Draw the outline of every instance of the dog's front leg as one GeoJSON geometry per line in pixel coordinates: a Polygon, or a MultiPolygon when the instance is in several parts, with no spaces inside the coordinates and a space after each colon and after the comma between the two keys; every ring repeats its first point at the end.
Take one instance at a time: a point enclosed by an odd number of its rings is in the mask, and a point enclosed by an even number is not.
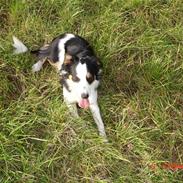
{"type": "Polygon", "coordinates": [[[94,120],[97,125],[99,133],[99,134],[107,140],[106,134],[105,131],[104,124],[102,120],[99,107],[97,103],[93,104],[91,104],[90,107],[90,109],[92,113],[94,120]]]}
{"type": "Polygon", "coordinates": [[[67,105],[71,115],[76,118],[78,118],[79,117],[77,107],[75,103],[68,103],[66,102],[67,105]]]}
{"type": "Polygon", "coordinates": [[[75,100],[69,100],[72,98],[72,94],[68,85],[66,81],[62,75],[61,80],[61,81],[63,85],[63,91],[64,101],[66,104],[68,108],[70,113],[72,116],[73,117],[77,118],[79,117],[77,108],[76,104],[77,103],[73,101],[75,100]]]}

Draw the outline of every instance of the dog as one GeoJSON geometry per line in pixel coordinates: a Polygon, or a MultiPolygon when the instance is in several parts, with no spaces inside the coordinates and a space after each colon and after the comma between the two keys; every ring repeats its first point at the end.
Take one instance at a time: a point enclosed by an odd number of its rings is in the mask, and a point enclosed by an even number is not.
{"type": "MultiPolygon", "coordinates": [[[[96,56],[94,51],[87,40],[77,35],[69,33],[64,33],[53,39],[50,44],[45,45],[37,50],[29,51],[33,54],[36,55],[37,61],[32,67],[32,71],[36,72],[40,71],[44,63],[47,61],[56,68],[60,76],[60,80],[62,84],[63,88],[63,92],[64,100],[69,109],[72,116],[78,118],[77,104],[81,108],[90,108],[92,114],[95,122],[98,128],[99,133],[106,142],[107,139],[103,121],[101,117],[100,111],[97,100],[98,95],[97,90],[101,79],[102,67],[101,63],[96,56]]],[[[17,54],[27,52],[28,48],[17,38],[13,36],[14,48],[15,48],[14,53],[17,54]]]]}

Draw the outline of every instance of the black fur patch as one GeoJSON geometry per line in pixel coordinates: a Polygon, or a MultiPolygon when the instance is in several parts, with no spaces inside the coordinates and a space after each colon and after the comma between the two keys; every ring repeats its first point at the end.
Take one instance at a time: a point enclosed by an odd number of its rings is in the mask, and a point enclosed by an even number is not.
{"type": "Polygon", "coordinates": [[[86,51],[87,53],[88,54],[84,54],[90,56],[94,54],[93,51],[93,50],[89,44],[85,39],[80,37],[81,36],[77,36],[73,38],[72,38],[66,42],[65,47],[66,53],[72,56],[76,57],[81,58],[86,51]]]}

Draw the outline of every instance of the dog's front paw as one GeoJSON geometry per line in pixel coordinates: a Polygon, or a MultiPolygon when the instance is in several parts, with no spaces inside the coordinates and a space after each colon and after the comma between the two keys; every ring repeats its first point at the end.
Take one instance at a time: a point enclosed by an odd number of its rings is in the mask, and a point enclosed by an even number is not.
{"type": "Polygon", "coordinates": [[[98,134],[102,137],[102,141],[105,143],[108,143],[108,140],[106,135],[105,132],[101,132],[98,134]]]}
{"type": "Polygon", "coordinates": [[[109,142],[107,138],[106,137],[104,138],[103,136],[103,141],[104,143],[108,143],[109,142]]]}

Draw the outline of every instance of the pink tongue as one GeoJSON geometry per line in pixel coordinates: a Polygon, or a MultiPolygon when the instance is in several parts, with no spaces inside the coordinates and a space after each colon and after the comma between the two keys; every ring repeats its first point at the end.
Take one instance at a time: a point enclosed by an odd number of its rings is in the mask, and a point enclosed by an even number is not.
{"type": "Polygon", "coordinates": [[[87,109],[89,106],[89,100],[87,99],[81,99],[81,100],[78,105],[82,108],[87,109]]]}

